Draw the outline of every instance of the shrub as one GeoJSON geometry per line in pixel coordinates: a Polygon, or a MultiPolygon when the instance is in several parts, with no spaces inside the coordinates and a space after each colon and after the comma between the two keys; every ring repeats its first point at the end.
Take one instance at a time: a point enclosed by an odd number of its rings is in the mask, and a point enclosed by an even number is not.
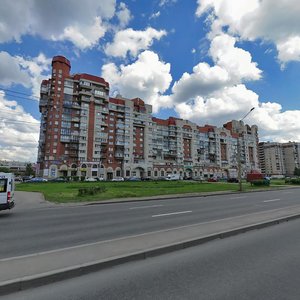
{"type": "Polygon", "coordinates": [[[85,179],[85,176],[81,176],[80,180],[81,180],[82,183],[85,179]]]}
{"type": "Polygon", "coordinates": [[[94,187],[90,187],[80,188],[78,190],[78,196],[94,195],[99,193],[103,193],[107,190],[106,187],[101,187],[103,186],[98,187],[92,186],[94,187]]]}
{"type": "Polygon", "coordinates": [[[79,176],[73,176],[72,179],[73,181],[78,182],[79,180],[79,176]]]}
{"type": "Polygon", "coordinates": [[[251,181],[251,185],[256,186],[268,186],[270,185],[270,181],[268,180],[253,180],[255,181],[251,181]]]}
{"type": "Polygon", "coordinates": [[[300,178],[292,178],[291,180],[290,178],[290,183],[293,184],[298,184],[296,185],[300,184],[300,178]]]}

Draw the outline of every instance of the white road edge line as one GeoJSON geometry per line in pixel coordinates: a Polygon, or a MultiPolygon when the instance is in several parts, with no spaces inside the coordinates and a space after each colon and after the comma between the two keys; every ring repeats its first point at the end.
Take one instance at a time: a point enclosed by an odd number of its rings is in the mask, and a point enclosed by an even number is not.
{"type": "Polygon", "coordinates": [[[128,208],[131,210],[137,209],[150,208],[157,207],[161,207],[164,205],[160,204],[162,205],[158,205],[144,206],[134,207],[128,208]]]}
{"type": "Polygon", "coordinates": [[[193,212],[191,211],[180,211],[182,212],[177,212],[162,214],[152,215],[152,217],[159,217],[173,215],[184,214],[193,212]]]}
{"type": "Polygon", "coordinates": [[[238,196],[237,197],[233,197],[229,198],[233,200],[234,199],[239,199],[246,198],[246,196],[238,196]]]}
{"type": "Polygon", "coordinates": [[[279,201],[282,199],[272,199],[263,201],[265,203],[270,202],[279,201]]]}

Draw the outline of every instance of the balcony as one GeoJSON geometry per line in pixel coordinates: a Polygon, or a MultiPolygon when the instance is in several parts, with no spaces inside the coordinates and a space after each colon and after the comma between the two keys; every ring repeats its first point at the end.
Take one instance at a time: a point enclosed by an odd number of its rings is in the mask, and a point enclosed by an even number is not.
{"type": "Polygon", "coordinates": [[[115,155],[114,155],[116,159],[123,159],[124,157],[124,153],[120,152],[115,152],[115,155]]]}
{"type": "Polygon", "coordinates": [[[125,142],[123,141],[118,141],[118,139],[115,143],[116,146],[125,146],[125,142]]]}

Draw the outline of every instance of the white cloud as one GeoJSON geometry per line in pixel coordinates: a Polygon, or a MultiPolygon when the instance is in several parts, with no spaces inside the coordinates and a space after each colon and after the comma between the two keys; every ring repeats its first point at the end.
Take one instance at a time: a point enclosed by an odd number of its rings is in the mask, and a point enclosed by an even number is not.
{"type": "Polygon", "coordinates": [[[132,17],[130,11],[126,5],[125,3],[121,2],[119,6],[119,9],[116,14],[119,20],[120,26],[122,28],[126,27],[132,17]]]}
{"type": "Polygon", "coordinates": [[[125,58],[128,52],[131,56],[136,57],[140,51],[148,49],[153,43],[153,39],[159,40],[168,33],[166,31],[162,30],[159,31],[150,27],[143,31],[136,31],[131,28],[128,28],[124,30],[117,32],[112,43],[108,44],[105,49],[105,53],[112,56],[125,58]]]}
{"type": "Polygon", "coordinates": [[[218,66],[211,67],[206,63],[200,63],[194,67],[192,74],[186,73],[183,74],[179,81],[175,82],[172,88],[172,98],[174,103],[178,103],[192,99],[198,96],[206,96],[215,91],[223,87],[228,83],[229,77],[228,72],[224,69],[218,66]]]}
{"type": "MultiPolygon", "coordinates": [[[[20,41],[22,36],[27,34],[38,35],[45,39],[54,40],[67,40],[73,43],[77,47],[83,50],[94,46],[105,33],[108,27],[104,22],[109,21],[115,14],[116,0],[91,0],[79,1],[67,0],[63,1],[57,0],[48,1],[30,0],[16,1],[4,0],[1,3],[0,18],[0,42],[8,42],[13,40],[20,41]]],[[[121,11],[119,16],[124,23],[127,14],[121,11]]]]}
{"type": "Polygon", "coordinates": [[[157,12],[152,14],[149,19],[154,19],[159,17],[161,13],[159,12],[161,11],[157,11],[157,12]]]}
{"type": "Polygon", "coordinates": [[[74,44],[78,48],[83,50],[84,49],[91,48],[97,44],[99,39],[103,37],[105,33],[106,29],[101,23],[101,19],[98,17],[94,17],[94,23],[87,26],[80,24],[76,24],[72,26],[65,27],[63,33],[57,36],[53,35],[51,37],[53,41],[61,41],[68,40],[74,44]]]}
{"type": "Polygon", "coordinates": [[[19,63],[18,58],[12,56],[8,53],[3,51],[1,52],[0,53],[0,84],[7,87],[11,86],[13,84],[21,84],[26,87],[30,87],[30,76],[24,70],[19,63]]]}
{"type": "Polygon", "coordinates": [[[252,80],[258,80],[261,76],[261,70],[258,68],[256,63],[252,62],[252,58],[249,52],[235,46],[235,39],[225,34],[222,34],[217,36],[212,40],[209,52],[215,64],[214,66],[210,66],[206,63],[200,63],[194,67],[192,74],[184,73],[180,79],[173,84],[171,98],[174,103],[178,103],[187,101],[193,99],[198,96],[205,97],[209,97],[209,95],[227,87],[242,83],[243,81],[252,80]]]}
{"type": "Polygon", "coordinates": [[[300,34],[299,36],[291,37],[277,44],[277,48],[279,52],[278,55],[279,60],[283,62],[286,62],[294,60],[295,61],[300,61],[300,34]]]}
{"type": "Polygon", "coordinates": [[[18,105],[16,101],[6,100],[4,91],[0,91],[0,134],[1,138],[0,143],[0,155],[1,159],[11,160],[30,161],[35,162],[37,157],[37,145],[39,133],[39,121],[34,118],[28,113],[25,112],[22,106],[18,105]]]}
{"type": "Polygon", "coordinates": [[[118,67],[113,63],[107,64],[102,67],[102,75],[110,84],[112,91],[117,91],[125,97],[130,98],[140,97],[142,99],[147,103],[153,105],[154,112],[161,108],[159,107],[172,105],[167,97],[159,97],[169,88],[172,78],[170,72],[170,64],[160,61],[158,55],[151,51],[147,50],[140,54],[135,62],[129,65],[122,65],[118,67]]]}
{"type": "Polygon", "coordinates": [[[161,7],[168,5],[171,5],[177,2],[177,0],[160,0],[159,5],[161,7]]]}
{"type": "Polygon", "coordinates": [[[186,118],[194,121],[200,124],[205,120],[205,123],[208,123],[221,125],[231,119],[242,115],[251,108],[258,106],[258,95],[247,89],[244,85],[240,84],[235,86],[225,87],[210,95],[211,96],[204,97],[198,96],[194,98],[194,101],[188,102],[183,102],[176,106],[176,110],[182,118],[186,118]]]}
{"type": "Polygon", "coordinates": [[[237,47],[235,47],[236,39],[226,34],[222,34],[213,38],[211,43],[210,52],[211,56],[216,64],[225,69],[230,75],[233,80],[238,82],[242,80],[256,80],[260,79],[261,75],[261,70],[257,68],[257,64],[254,62],[252,62],[252,57],[249,52],[237,47]]]}
{"type": "Polygon", "coordinates": [[[230,120],[242,118],[253,106],[256,109],[245,119],[245,123],[253,124],[257,124],[259,129],[259,136],[261,141],[276,141],[280,142],[295,141],[300,141],[300,125],[298,121],[300,117],[300,110],[288,111],[282,111],[281,104],[274,102],[261,103],[257,94],[240,84],[235,86],[225,88],[208,97],[197,96],[193,101],[180,103],[174,107],[181,118],[188,119],[199,124],[211,124],[220,126],[230,120]]]}
{"type": "Polygon", "coordinates": [[[44,54],[40,54],[36,57],[32,58],[28,57],[25,58],[20,56],[12,56],[6,52],[0,52],[0,85],[7,87],[9,87],[15,84],[20,84],[27,88],[31,88],[34,96],[39,97],[40,87],[41,81],[48,78],[50,69],[51,59],[46,58],[44,54]]]}
{"type": "Polygon", "coordinates": [[[209,19],[212,20],[210,38],[222,32],[224,26],[229,26],[228,31],[230,34],[239,35],[240,39],[252,41],[256,39],[261,39],[272,42],[276,45],[278,52],[278,58],[284,63],[293,60],[300,60],[299,50],[300,28],[300,8],[298,0],[277,0],[275,6],[273,0],[263,0],[265,1],[255,0],[240,1],[230,0],[198,0],[198,7],[196,12],[196,16],[200,16],[207,12],[211,13],[209,19]]]}
{"type": "Polygon", "coordinates": [[[31,87],[33,94],[35,97],[39,97],[40,93],[40,87],[42,80],[47,79],[49,78],[50,74],[49,74],[51,62],[52,61],[51,59],[46,57],[43,53],[40,53],[37,57],[31,58],[26,58],[19,56],[16,57],[19,63],[27,74],[29,75],[31,83],[31,87]]]}

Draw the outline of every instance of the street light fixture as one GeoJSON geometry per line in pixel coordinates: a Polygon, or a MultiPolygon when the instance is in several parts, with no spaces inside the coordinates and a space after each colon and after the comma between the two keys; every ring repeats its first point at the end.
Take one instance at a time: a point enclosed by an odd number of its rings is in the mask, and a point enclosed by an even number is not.
{"type": "Polygon", "coordinates": [[[237,151],[238,169],[238,174],[239,190],[241,193],[242,189],[242,172],[241,157],[241,153],[240,136],[241,132],[240,134],[241,123],[255,108],[256,107],[252,107],[245,115],[245,116],[241,118],[238,122],[239,122],[238,132],[237,147],[237,151]]]}

